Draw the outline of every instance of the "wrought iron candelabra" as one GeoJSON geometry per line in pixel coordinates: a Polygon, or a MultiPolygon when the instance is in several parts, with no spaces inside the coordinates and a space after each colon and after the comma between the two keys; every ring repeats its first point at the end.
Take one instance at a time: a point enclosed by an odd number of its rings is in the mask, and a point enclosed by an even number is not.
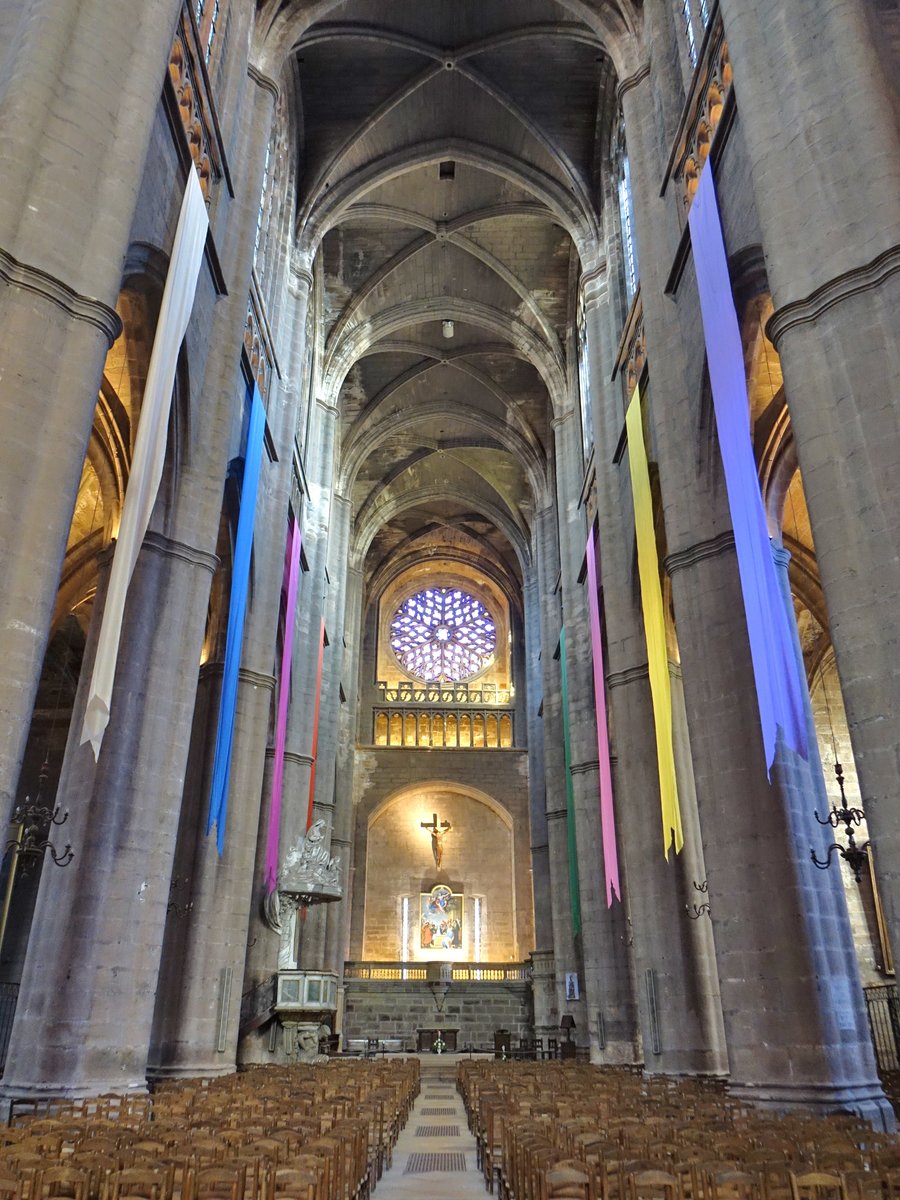
{"type": "MultiPolygon", "coordinates": [[[[688,914],[689,919],[696,920],[705,915],[710,916],[711,909],[707,900],[702,903],[690,905],[686,904],[685,908],[688,914]]],[[[708,895],[708,880],[704,880],[703,882],[698,884],[696,881],[692,881],[692,885],[697,892],[708,895]]]]}
{"type": "Polygon", "coordinates": [[[38,861],[47,850],[57,866],[66,867],[74,857],[70,842],[59,852],[48,836],[52,826],[62,826],[68,819],[68,809],[61,813],[58,805],[51,810],[42,799],[49,770],[48,764],[45,760],[41,770],[37,795],[33,801],[28,797],[14,809],[10,822],[16,829],[16,835],[6,841],[3,854],[12,852],[24,872],[38,861]]]}
{"type": "Polygon", "coordinates": [[[843,770],[841,762],[835,762],[835,773],[840,790],[841,807],[833,806],[827,817],[822,819],[815,809],[814,814],[819,823],[837,829],[842,824],[846,827],[847,845],[843,846],[835,841],[828,849],[827,856],[824,861],[818,858],[814,849],[810,851],[812,861],[817,868],[825,870],[830,866],[835,852],[847,862],[853,872],[856,883],[861,881],[861,868],[868,858],[868,840],[859,847],[854,838],[853,828],[860,825],[864,819],[864,813],[861,809],[848,807],[845,794],[843,770]]]}

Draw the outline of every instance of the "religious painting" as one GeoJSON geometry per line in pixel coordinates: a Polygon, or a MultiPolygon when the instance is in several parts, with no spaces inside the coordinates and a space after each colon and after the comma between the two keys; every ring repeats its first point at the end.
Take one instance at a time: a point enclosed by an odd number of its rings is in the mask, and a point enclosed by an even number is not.
{"type": "Polygon", "coordinates": [[[433,951],[458,950],[462,948],[463,910],[463,895],[451,891],[449,887],[438,884],[428,893],[420,893],[420,949],[433,951]]]}

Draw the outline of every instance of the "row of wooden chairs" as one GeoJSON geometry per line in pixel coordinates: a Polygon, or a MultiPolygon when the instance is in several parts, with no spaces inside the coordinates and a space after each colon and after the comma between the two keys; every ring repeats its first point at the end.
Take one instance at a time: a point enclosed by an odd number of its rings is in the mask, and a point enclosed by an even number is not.
{"type": "Polygon", "coordinates": [[[386,1164],[420,1087],[418,1060],[395,1061],[383,1064],[309,1068],[259,1068],[219,1081],[179,1081],[136,1103],[51,1104],[39,1112],[16,1112],[11,1127],[0,1131],[0,1200],[50,1200],[54,1197],[88,1200],[367,1200],[386,1164]]]}
{"type": "Polygon", "coordinates": [[[633,1071],[572,1064],[548,1064],[536,1069],[528,1064],[463,1062],[458,1067],[458,1080],[488,1191],[498,1191],[502,1200],[556,1200],[556,1196],[588,1200],[892,1200],[900,1179],[900,1141],[892,1135],[877,1133],[861,1118],[846,1114],[821,1119],[798,1113],[776,1117],[729,1098],[720,1082],[686,1079],[643,1078],[633,1071]]]}

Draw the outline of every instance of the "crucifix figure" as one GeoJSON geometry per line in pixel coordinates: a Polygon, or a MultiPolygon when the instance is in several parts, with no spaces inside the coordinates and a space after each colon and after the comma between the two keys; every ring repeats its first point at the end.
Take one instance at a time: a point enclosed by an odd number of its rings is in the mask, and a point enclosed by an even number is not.
{"type": "Polygon", "coordinates": [[[431,836],[432,850],[437,869],[441,868],[443,852],[443,836],[452,829],[452,825],[446,820],[438,822],[437,814],[433,813],[432,823],[420,822],[421,827],[429,831],[431,836]]]}

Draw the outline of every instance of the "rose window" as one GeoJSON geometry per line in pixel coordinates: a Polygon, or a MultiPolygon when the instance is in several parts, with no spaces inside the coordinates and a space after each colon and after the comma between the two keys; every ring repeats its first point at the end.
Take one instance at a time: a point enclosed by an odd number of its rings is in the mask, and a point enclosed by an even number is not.
{"type": "Polygon", "coordinates": [[[482,603],[467,592],[453,588],[429,588],[410,596],[399,608],[393,618],[390,629],[391,646],[398,660],[408,673],[428,682],[460,682],[471,678],[486,668],[492,660],[496,646],[496,629],[492,616],[482,603]]]}

